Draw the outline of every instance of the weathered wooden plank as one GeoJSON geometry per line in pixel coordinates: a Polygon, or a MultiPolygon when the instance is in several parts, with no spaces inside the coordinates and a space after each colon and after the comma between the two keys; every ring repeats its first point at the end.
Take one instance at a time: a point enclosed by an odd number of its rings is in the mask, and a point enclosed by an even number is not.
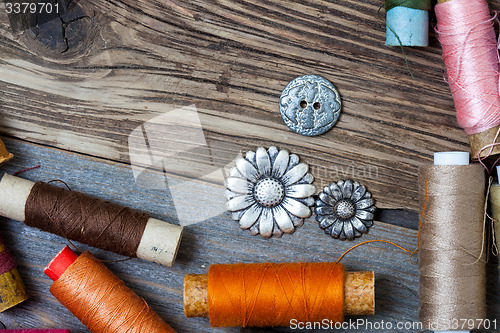
{"type": "MultiPolygon", "coordinates": [[[[182,300],[182,280],[185,273],[206,273],[210,264],[221,263],[256,262],[334,261],[345,250],[361,241],[371,239],[390,239],[407,248],[415,248],[417,231],[379,222],[375,223],[370,233],[353,242],[338,241],[324,235],[312,218],[294,234],[278,239],[265,240],[243,231],[231,220],[227,212],[207,220],[187,227],[181,245],[177,262],[172,269],[137,259],[105,264],[140,295],[145,298],[156,311],[179,332],[239,332],[240,328],[215,329],[210,327],[207,319],[197,318],[187,319],[183,317],[182,300]]],[[[142,188],[136,185],[129,166],[81,155],[62,152],[52,148],[6,139],[6,145],[15,155],[15,159],[0,171],[10,173],[39,164],[41,168],[23,173],[22,177],[33,180],[64,179],[73,189],[149,212],[155,217],[175,223],[176,215],[172,198],[168,190],[142,188]]],[[[20,270],[32,298],[20,306],[0,314],[0,321],[10,328],[27,327],[68,327],[78,333],[86,332],[85,328],[49,294],[50,281],[42,272],[43,268],[67,241],[63,238],[30,228],[19,222],[0,218],[0,230],[18,262],[20,270]]],[[[418,266],[415,259],[388,245],[374,243],[357,249],[342,259],[348,270],[374,270],[376,275],[376,316],[366,317],[370,321],[418,321],[418,266]]],[[[500,293],[498,272],[494,260],[489,263],[488,306],[490,318],[500,320],[500,310],[498,300],[500,293]]],[[[122,259],[116,255],[96,249],[90,249],[99,258],[105,260],[122,259]]],[[[244,332],[282,332],[295,331],[289,329],[245,329],[244,332]]],[[[193,205],[192,210],[200,212],[205,209],[202,205],[193,205]]],[[[85,250],[88,246],[77,244],[78,248],[85,250]]],[[[362,330],[369,333],[376,330],[362,330]]]]}
{"type": "MultiPolygon", "coordinates": [[[[379,199],[379,206],[417,210],[416,174],[419,165],[430,162],[432,152],[446,150],[468,150],[466,135],[457,126],[452,100],[443,76],[440,48],[433,35],[428,49],[406,48],[407,56],[416,79],[412,80],[407,72],[399,48],[384,47],[384,25],[377,16],[379,0],[304,1],[197,1],[181,2],[176,0],[139,2],[130,0],[112,1],[99,0],[90,2],[75,2],[89,18],[79,19],[73,29],[66,29],[71,48],[63,54],[59,48],[43,46],[33,31],[12,32],[6,13],[0,9],[0,132],[9,136],[77,152],[124,162],[128,161],[128,137],[133,130],[148,120],[180,106],[196,105],[208,147],[220,154],[264,146],[275,145],[292,150],[304,158],[316,172],[318,184],[325,184],[334,178],[350,176],[365,182],[379,199]],[[343,99],[343,112],[335,128],[321,137],[309,138],[292,133],[282,121],[278,111],[278,101],[282,89],[293,77],[309,73],[322,74],[337,86],[343,99]]],[[[61,33],[56,24],[47,34],[59,39],[61,33]]],[[[205,157],[194,154],[195,159],[199,164],[205,157]]]]}

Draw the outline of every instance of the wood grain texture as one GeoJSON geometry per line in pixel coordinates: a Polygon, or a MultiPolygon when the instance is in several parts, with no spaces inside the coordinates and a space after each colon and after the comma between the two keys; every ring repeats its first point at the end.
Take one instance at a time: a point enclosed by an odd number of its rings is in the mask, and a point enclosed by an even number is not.
{"type": "MultiPolygon", "coordinates": [[[[267,329],[211,328],[206,318],[184,318],[182,294],[184,274],[207,274],[209,265],[218,263],[261,262],[334,261],[351,246],[364,240],[375,239],[390,239],[407,248],[415,248],[417,231],[378,222],[372,227],[370,233],[353,242],[338,241],[326,236],[313,219],[309,219],[292,235],[286,235],[279,239],[266,240],[243,231],[231,219],[229,213],[225,212],[206,221],[186,227],[176,263],[172,269],[138,259],[121,262],[110,262],[105,264],[131,288],[148,302],[160,316],[179,332],[290,332],[295,331],[283,328],[267,329]]],[[[173,199],[168,190],[141,188],[135,184],[130,167],[117,163],[8,139],[5,144],[17,156],[12,162],[2,167],[2,172],[12,173],[30,166],[41,165],[39,169],[26,172],[22,176],[33,181],[63,179],[75,190],[151,213],[153,217],[175,223],[176,215],[173,199]]],[[[0,321],[10,328],[40,327],[45,328],[66,327],[77,333],[88,332],[49,292],[51,280],[41,272],[45,266],[67,242],[64,238],[30,228],[19,222],[0,218],[0,229],[6,244],[17,260],[19,269],[31,298],[19,306],[0,314],[0,321]]],[[[361,317],[372,322],[384,320],[395,323],[399,321],[418,321],[418,265],[416,259],[389,245],[374,243],[361,247],[346,256],[342,261],[348,271],[374,270],[375,276],[376,315],[361,317]]],[[[498,274],[496,257],[488,265],[488,311],[490,319],[500,321],[500,278],[498,274]]],[[[123,257],[90,247],[91,252],[100,259],[113,261],[123,257]]],[[[89,249],[86,245],[74,243],[81,251],[89,249]]],[[[203,205],[193,205],[193,211],[204,210],[203,205]]],[[[364,332],[381,332],[364,328],[364,332]]],[[[354,329],[344,332],[359,332],[354,329]]]]}
{"type": "MultiPolygon", "coordinates": [[[[193,105],[197,108],[208,146],[222,155],[238,150],[246,151],[257,147],[274,145],[294,151],[310,163],[320,186],[341,177],[353,177],[365,182],[376,195],[379,207],[417,209],[416,175],[418,166],[430,161],[433,152],[447,150],[468,150],[467,137],[457,125],[449,88],[443,79],[444,69],[439,46],[433,34],[428,48],[407,48],[406,52],[415,80],[407,73],[400,48],[384,47],[385,27],[376,14],[381,1],[371,0],[307,1],[293,2],[278,0],[166,1],[76,1],[84,15],[68,25],[64,33],[69,42],[67,52],[47,42],[47,37],[29,29],[14,34],[5,12],[0,10],[0,132],[6,135],[59,148],[125,163],[129,161],[127,143],[129,134],[144,122],[181,106],[193,105]],[[310,73],[322,75],[336,85],[342,97],[343,109],[340,119],[334,128],[324,135],[312,138],[300,136],[290,131],[283,122],[278,111],[279,96],[286,84],[297,76],[310,73]]],[[[57,19],[51,29],[54,39],[61,38],[57,19]]]]}
{"type": "MultiPolygon", "coordinates": [[[[216,201],[212,194],[223,189],[219,177],[210,178],[213,171],[229,166],[239,152],[272,145],[290,150],[310,164],[318,188],[340,178],[354,178],[365,184],[376,198],[378,207],[399,209],[381,211],[377,218],[387,223],[376,222],[369,234],[354,242],[342,242],[326,237],[311,218],[294,235],[268,241],[241,231],[227,213],[218,212],[206,221],[187,226],[175,266],[171,269],[137,259],[105,263],[179,332],[286,332],[290,329],[212,329],[204,318],[184,319],[182,303],[182,282],[184,274],[205,274],[214,263],[261,262],[332,261],[353,244],[370,239],[391,239],[406,247],[415,248],[418,219],[417,168],[431,162],[434,151],[468,150],[467,136],[457,125],[450,89],[444,81],[440,47],[432,31],[428,48],[405,48],[414,79],[408,74],[399,48],[384,47],[385,27],[377,16],[380,0],[287,1],[283,0],[156,0],[146,1],[124,0],[71,1],[74,9],[34,29],[17,30],[11,23],[0,0],[0,132],[15,159],[0,170],[10,173],[39,164],[43,167],[21,175],[32,180],[64,179],[73,189],[149,212],[155,217],[173,223],[180,222],[171,191],[157,172],[146,172],[143,185],[136,185],[130,165],[129,139],[136,129],[145,133],[153,126],[147,144],[161,147],[143,154],[170,158],[169,181],[189,179],[195,175],[209,178],[209,187],[189,188],[180,205],[192,205],[192,216],[201,215],[216,201]],[[318,137],[303,137],[288,130],[278,111],[279,94],[289,81],[302,74],[319,74],[330,80],[340,92],[344,109],[334,129],[318,137]],[[174,139],[157,126],[159,117],[187,105],[195,107],[206,145],[200,145],[198,137],[183,136],[183,130],[173,128],[174,139]],[[190,148],[185,153],[172,156],[172,148],[180,144],[190,148]]],[[[49,294],[50,280],[41,271],[66,242],[63,238],[30,228],[18,222],[0,218],[0,231],[17,260],[31,298],[23,304],[0,315],[0,321],[10,328],[67,327],[78,333],[88,331],[49,294]]],[[[375,270],[376,282],[376,314],[368,321],[418,321],[418,265],[404,253],[387,245],[374,243],[360,248],[342,260],[349,271],[375,270]]],[[[492,258],[488,266],[488,318],[500,322],[498,258],[492,258]]],[[[122,259],[105,251],[90,249],[98,258],[109,260],[122,259]]],[[[490,1],[491,10],[500,10],[500,3],[490,1]]],[[[83,251],[89,247],[76,244],[83,251]]]]}

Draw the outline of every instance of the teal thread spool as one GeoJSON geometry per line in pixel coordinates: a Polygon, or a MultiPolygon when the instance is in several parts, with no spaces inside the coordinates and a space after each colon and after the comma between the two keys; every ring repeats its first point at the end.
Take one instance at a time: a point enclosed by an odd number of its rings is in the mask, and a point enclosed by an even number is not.
{"type": "Polygon", "coordinates": [[[386,45],[395,46],[428,46],[429,11],[432,7],[431,0],[385,0],[386,20],[386,45]]]}

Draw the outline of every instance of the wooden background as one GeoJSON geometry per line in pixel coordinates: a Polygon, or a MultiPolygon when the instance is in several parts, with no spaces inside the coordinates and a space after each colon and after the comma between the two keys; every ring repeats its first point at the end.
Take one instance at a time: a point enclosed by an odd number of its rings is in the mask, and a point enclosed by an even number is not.
{"type": "MultiPolygon", "coordinates": [[[[153,0],[147,1],[125,0],[72,1],[67,12],[37,25],[30,16],[12,19],[5,13],[5,4],[0,1],[0,132],[15,159],[0,170],[10,173],[39,164],[42,168],[24,173],[22,177],[34,180],[64,179],[76,190],[131,206],[173,223],[178,223],[171,193],[168,189],[138,187],[130,167],[128,140],[131,132],[166,112],[190,105],[197,109],[207,146],[177,157],[176,167],[169,171],[173,177],[185,178],[227,165],[240,152],[273,145],[293,151],[311,166],[318,188],[340,178],[354,178],[367,185],[376,199],[380,218],[369,234],[360,239],[392,239],[407,247],[415,248],[418,219],[417,167],[431,162],[435,151],[468,150],[466,134],[458,127],[448,85],[444,82],[441,49],[431,28],[430,47],[405,49],[415,80],[407,72],[400,48],[385,47],[385,26],[376,13],[382,1],[368,0],[295,1],[275,0],[153,0]],[[279,95],[289,81],[302,74],[322,74],[339,89],[343,105],[340,119],[331,131],[314,138],[296,135],[285,126],[278,111],[279,95]]],[[[185,319],[182,310],[182,278],[185,273],[205,273],[211,263],[317,261],[335,260],[345,250],[358,242],[340,242],[325,236],[312,218],[293,235],[267,241],[240,230],[225,212],[186,228],[176,265],[171,269],[137,259],[106,264],[179,332],[238,332],[238,328],[212,329],[204,318],[185,319]]],[[[27,227],[19,222],[0,218],[0,229],[15,257],[32,298],[19,306],[0,314],[0,320],[7,328],[68,327],[79,333],[86,329],[48,293],[50,281],[41,271],[67,240],[27,227]]],[[[369,321],[418,321],[418,264],[400,250],[381,244],[369,244],[348,255],[343,261],[349,270],[375,270],[377,314],[369,321]]],[[[488,316],[500,325],[499,280],[496,257],[488,263],[488,316]]],[[[210,203],[210,191],[192,191],[193,214],[200,214],[210,208],[198,203],[200,198],[210,203]]],[[[119,259],[116,255],[91,249],[101,259],[119,259]]],[[[285,329],[246,329],[241,332],[289,331],[285,329]]],[[[500,9],[498,1],[490,1],[491,9],[500,9]]],[[[220,190],[223,184],[213,181],[211,185],[220,190]]]]}

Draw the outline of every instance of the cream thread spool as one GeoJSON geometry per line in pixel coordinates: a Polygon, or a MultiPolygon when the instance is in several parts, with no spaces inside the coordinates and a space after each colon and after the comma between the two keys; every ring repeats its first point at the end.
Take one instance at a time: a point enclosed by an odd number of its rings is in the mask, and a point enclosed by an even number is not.
{"type": "MultiPolygon", "coordinates": [[[[443,275],[441,264],[452,266],[451,260],[458,260],[453,254],[459,246],[460,253],[465,253],[465,243],[460,241],[466,239],[472,244],[482,244],[483,240],[480,233],[463,235],[454,243],[452,232],[460,232],[460,228],[466,223],[470,226],[480,226],[483,220],[483,210],[479,207],[484,207],[484,171],[480,165],[469,166],[469,153],[463,152],[443,152],[434,154],[434,167],[422,167],[419,173],[419,178],[421,195],[427,190],[424,185],[427,180],[424,174],[430,171],[445,174],[450,166],[455,166],[468,172],[472,175],[478,175],[478,186],[483,188],[475,192],[477,197],[471,199],[483,200],[483,204],[475,206],[473,214],[474,218],[463,222],[460,218],[446,221],[441,227],[448,227],[451,235],[427,235],[426,229],[431,227],[432,223],[437,221],[426,221],[426,215],[431,214],[428,209],[436,209],[433,202],[440,193],[428,193],[426,210],[424,214],[424,222],[421,229],[422,233],[420,251],[420,320],[426,328],[440,333],[453,332],[470,332],[465,330],[459,331],[439,330],[439,328],[451,329],[453,315],[456,314],[455,319],[482,319],[486,317],[485,298],[485,265],[480,258],[474,258],[476,254],[466,253],[467,257],[458,263],[456,269],[465,270],[477,273],[474,277],[477,284],[469,287],[475,292],[473,296],[477,299],[456,299],[463,290],[458,290],[456,285],[447,285],[448,290],[443,291],[447,280],[449,284],[460,281],[451,281],[454,277],[443,275]],[[468,313],[476,318],[465,318],[466,310],[455,305],[459,302],[476,302],[477,306],[468,313]],[[431,256],[436,254],[430,252],[437,248],[443,251],[437,255],[446,255],[450,261],[445,263],[437,263],[437,258],[431,256]],[[436,284],[441,284],[440,295],[436,293],[436,284]],[[433,257],[431,262],[427,256],[433,257]],[[451,313],[458,310],[459,314],[451,313]]],[[[440,206],[439,209],[453,218],[453,207],[440,206]]],[[[446,191],[452,191],[453,184],[447,184],[446,191]]],[[[476,322],[473,328],[478,328],[476,322]]],[[[458,278],[463,278],[464,274],[458,278]]]]}
{"type": "MultiPolygon", "coordinates": [[[[154,262],[171,267],[175,260],[182,235],[183,227],[167,223],[150,217],[147,224],[136,252],[137,257],[145,260],[154,262]]],[[[25,208],[27,200],[35,183],[21,178],[5,174],[0,183],[0,215],[15,220],[25,222],[25,208]]]]}

